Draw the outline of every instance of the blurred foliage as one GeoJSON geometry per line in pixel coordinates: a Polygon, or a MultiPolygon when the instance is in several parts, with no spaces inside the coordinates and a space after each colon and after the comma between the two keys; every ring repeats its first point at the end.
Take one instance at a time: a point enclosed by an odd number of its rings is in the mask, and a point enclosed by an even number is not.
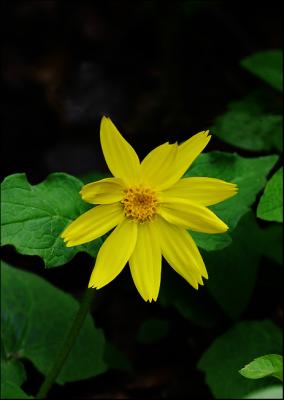
{"type": "Polygon", "coordinates": [[[157,319],[149,319],[144,321],[140,328],[138,332],[137,339],[140,343],[144,343],[144,344],[157,342],[163,338],[168,334],[169,330],[169,323],[167,320],[157,319]]]}
{"type": "Polygon", "coordinates": [[[283,91],[283,72],[282,74],[283,66],[283,52],[279,49],[274,50],[266,51],[256,53],[246,58],[241,61],[241,65],[249,71],[269,84],[274,88],[280,91],[283,91]]]}
{"type": "Polygon", "coordinates": [[[109,369],[115,369],[121,371],[128,371],[128,372],[132,370],[132,367],[130,362],[123,352],[120,351],[116,346],[109,342],[105,342],[104,355],[104,360],[107,365],[109,369]]]}
{"type": "Polygon", "coordinates": [[[210,388],[215,398],[241,398],[254,390],[268,385],[270,382],[269,378],[262,380],[249,380],[240,375],[238,371],[241,367],[252,359],[267,353],[282,353],[282,337],[280,329],[275,326],[271,321],[266,320],[264,321],[243,321],[239,323],[222,335],[215,339],[199,360],[198,368],[206,373],[206,381],[210,388]]]}
{"type": "Polygon", "coordinates": [[[270,111],[273,100],[262,91],[257,91],[241,100],[228,103],[228,111],[224,114],[216,118],[211,130],[214,134],[225,142],[236,147],[254,152],[258,152],[263,151],[267,152],[275,150],[282,151],[283,143],[283,119],[281,110],[277,110],[277,113],[270,111]],[[271,102],[267,104],[269,99],[271,102]]]}

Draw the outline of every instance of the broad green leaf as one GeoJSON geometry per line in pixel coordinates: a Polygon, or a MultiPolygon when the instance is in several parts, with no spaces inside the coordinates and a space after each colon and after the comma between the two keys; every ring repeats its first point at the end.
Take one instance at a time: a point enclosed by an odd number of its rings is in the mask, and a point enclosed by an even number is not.
{"type": "Polygon", "coordinates": [[[240,370],[240,374],[247,378],[252,379],[257,379],[269,376],[273,376],[283,381],[283,358],[281,355],[273,354],[269,354],[257,358],[252,361],[240,370]]]}
{"type": "Polygon", "coordinates": [[[258,99],[254,93],[243,100],[229,103],[227,112],[215,119],[213,127],[211,129],[212,133],[228,144],[244,149],[252,151],[271,151],[275,149],[281,151],[282,147],[283,119],[281,115],[265,111],[261,104],[257,103],[258,99]]]}
{"type": "Polygon", "coordinates": [[[241,61],[241,65],[247,70],[271,85],[274,88],[282,92],[283,82],[283,74],[282,70],[283,64],[283,56],[281,50],[275,49],[277,50],[272,50],[255,53],[247,57],[241,61]]]}
{"type": "MultiPolygon", "coordinates": [[[[4,349],[5,358],[10,360],[27,358],[32,361],[36,368],[45,375],[51,366],[78,309],[78,303],[69,295],[56,288],[40,277],[31,273],[14,268],[2,262],[1,269],[1,308],[1,333],[4,349]]],[[[102,331],[96,328],[90,315],[86,319],[74,346],[57,380],[61,384],[71,381],[89,378],[105,371],[106,367],[103,361],[105,340],[102,331]]]]}
{"type": "Polygon", "coordinates": [[[24,173],[8,176],[1,185],[1,195],[2,199],[1,204],[1,223],[2,245],[9,244],[14,246],[19,253],[30,255],[37,255],[41,257],[47,267],[55,267],[66,263],[77,253],[81,251],[85,251],[95,257],[103,240],[98,239],[86,245],[67,248],[59,235],[69,223],[81,214],[89,209],[90,205],[81,200],[79,193],[82,186],[82,182],[72,176],[62,173],[53,173],[47,177],[45,181],[37,185],[30,185],[24,173]]]}
{"type": "MultiPolygon", "coordinates": [[[[202,253],[208,272],[209,278],[206,287],[214,298],[227,315],[234,319],[238,318],[246,308],[250,300],[254,288],[258,268],[261,256],[264,255],[268,256],[267,251],[267,246],[273,234],[274,241],[278,236],[274,235],[279,233],[269,228],[261,229],[258,225],[256,219],[253,213],[249,211],[242,219],[235,230],[232,234],[232,241],[231,245],[222,250],[202,253]]],[[[278,242],[279,248],[281,242],[278,242]]]]}
{"type": "Polygon", "coordinates": [[[269,221],[283,222],[283,167],[281,167],[272,177],[268,182],[265,188],[264,193],[261,198],[257,208],[257,216],[262,219],[269,221]]]}
{"type": "Polygon", "coordinates": [[[222,335],[215,339],[202,356],[198,364],[198,368],[205,373],[206,381],[210,388],[215,398],[241,398],[262,387],[268,386],[273,378],[266,378],[262,380],[249,380],[240,375],[238,371],[251,360],[264,354],[271,353],[282,353],[282,338],[281,331],[268,319],[263,321],[245,321],[241,322],[222,335]]]}
{"type": "Polygon", "coordinates": [[[237,225],[241,217],[246,214],[254,203],[259,192],[266,185],[266,176],[276,163],[278,156],[273,155],[269,156],[253,158],[245,158],[238,155],[224,152],[213,152],[200,155],[187,172],[185,176],[201,176],[218,178],[229,182],[236,183],[239,188],[237,195],[225,201],[210,207],[219,217],[227,223],[230,229],[229,233],[219,234],[207,234],[191,232],[198,246],[208,251],[220,249],[229,245],[231,241],[231,233],[237,225]]]}
{"type": "Polygon", "coordinates": [[[146,344],[151,343],[157,342],[163,338],[168,334],[169,330],[169,321],[160,319],[152,318],[144,321],[140,327],[138,333],[137,338],[138,342],[146,344]]]}
{"type": "Polygon", "coordinates": [[[283,399],[283,386],[281,385],[272,385],[255,391],[242,398],[247,399],[283,399]]]}
{"type": "Polygon", "coordinates": [[[4,399],[32,399],[33,397],[26,394],[17,384],[13,382],[8,381],[6,382],[1,382],[1,398],[4,399]]]}

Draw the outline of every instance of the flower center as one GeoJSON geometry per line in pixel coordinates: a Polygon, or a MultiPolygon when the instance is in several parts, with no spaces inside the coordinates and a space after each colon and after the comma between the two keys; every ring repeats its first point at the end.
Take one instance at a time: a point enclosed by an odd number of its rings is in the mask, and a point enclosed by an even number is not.
{"type": "Polygon", "coordinates": [[[125,216],[138,222],[150,221],[156,212],[157,200],[155,192],[151,189],[146,187],[140,186],[135,186],[125,189],[125,196],[121,202],[124,208],[125,216]]]}

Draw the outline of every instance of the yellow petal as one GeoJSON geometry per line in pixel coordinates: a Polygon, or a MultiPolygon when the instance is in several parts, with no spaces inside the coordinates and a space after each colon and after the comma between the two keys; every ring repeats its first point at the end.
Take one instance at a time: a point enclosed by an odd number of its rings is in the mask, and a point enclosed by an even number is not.
{"type": "Polygon", "coordinates": [[[95,207],[81,215],[66,228],[61,235],[65,242],[67,247],[79,245],[94,240],[99,237],[106,233],[123,220],[124,216],[121,203],[115,203],[108,205],[100,205],[95,207]]]}
{"type": "Polygon", "coordinates": [[[140,167],[139,159],[135,151],[129,143],[124,139],[110,119],[110,118],[104,116],[101,121],[100,134],[101,145],[105,159],[110,170],[115,177],[123,179],[128,184],[135,182],[139,173],[140,167]]]}
{"type": "Polygon", "coordinates": [[[196,289],[198,289],[198,284],[203,285],[202,276],[206,278],[208,277],[207,272],[202,259],[194,242],[189,233],[184,229],[169,223],[158,217],[155,226],[157,233],[157,238],[161,246],[162,254],[175,271],[185,279],[196,289]]]}
{"type": "Polygon", "coordinates": [[[182,198],[187,199],[191,201],[196,202],[202,205],[207,206],[215,204],[225,200],[235,195],[238,189],[236,184],[229,183],[219,179],[204,177],[189,177],[181,179],[172,186],[163,192],[160,196],[161,200],[164,202],[168,200],[173,200],[173,198],[182,198]]]}
{"type": "Polygon", "coordinates": [[[153,232],[153,222],[140,224],[139,223],[138,228],[137,242],[133,253],[129,261],[130,268],[133,280],[137,289],[142,297],[146,301],[156,301],[158,296],[160,286],[161,274],[161,250],[155,236],[155,232],[153,232]]]}
{"type": "Polygon", "coordinates": [[[125,186],[122,180],[118,178],[107,178],[101,180],[84,185],[80,192],[82,198],[87,202],[94,204],[110,204],[122,200],[124,194],[123,190],[125,186]]]}
{"type": "Polygon", "coordinates": [[[207,233],[221,233],[227,231],[228,227],[224,222],[220,219],[210,210],[204,206],[198,204],[190,201],[186,199],[179,199],[175,198],[171,201],[167,200],[167,202],[161,203],[159,205],[157,212],[160,215],[166,220],[171,223],[182,227],[188,229],[195,231],[207,233]]]}
{"type": "Polygon", "coordinates": [[[137,224],[129,219],[125,219],[120,225],[118,225],[105,241],[101,247],[97,256],[96,263],[91,276],[89,284],[89,287],[93,287],[98,289],[106,285],[114,279],[122,270],[133,252],[136,243],[137,235],[137,224]]]}
{"type": "Polygon", "coordinates": [[[164,143],[153,150],[145,157],[141,164],[141,179],[144,184],[146,183],[159,190],[165,187],[172,185],[175,181],[175,176],[172,180],[173,166],[176,159],[178,149],[178,145],[174,144],[164,143]]]}
{"type": "Polygon", "coordinates": [[[203,150],[206,146],[210,140],[211,136],[212,135],[208,135],[209,131],[203,131],[196,134],[180,145],[178,154],[176,168],[185,171],[181,175],[181,177],[188,168],[189,168],[192,163],[203,150]]]}
{"type": "Polygon", "coordinates": [[[156,148],[145,157],[141,164],[141,175],[144,183],[145,180],[159,191],[167,188],[176,183],[184,174],[195,159],[205,147],[212,136],[208,136],[208,130],[197,134],[192,137],[185,142],[178,146],[175,144],[169,145],[171,144],[166,143],[156,148]]]}
{"type": "MultiPolygon", "coordinates": [[[[207,145],[211,137],[210,135],[208,136],[209,131],[203,131],[196,134],[183,143],[178,147],[178,152],[175,163],[172,166],[172,170],[171,174],[172,180],[172,184],[178,181],[184,174],[188,169],[192,163],[207,145]]],[[[162,187],[166,189],[166,186],[162,187]]]]}

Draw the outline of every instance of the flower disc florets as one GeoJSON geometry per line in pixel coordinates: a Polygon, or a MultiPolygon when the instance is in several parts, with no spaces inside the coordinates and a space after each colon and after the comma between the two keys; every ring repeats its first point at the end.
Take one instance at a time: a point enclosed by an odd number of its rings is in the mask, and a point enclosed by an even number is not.
{"type": "Polygon", "coordinates": [[[123,206],[124,210],[125,216],[138,222],[143,222],[150,221],[156,213],[157,201],[156,193],[152,189],[148,187],[140,186],[133,186],[125,189],[125,196],[121,202],[123,206]]]}

